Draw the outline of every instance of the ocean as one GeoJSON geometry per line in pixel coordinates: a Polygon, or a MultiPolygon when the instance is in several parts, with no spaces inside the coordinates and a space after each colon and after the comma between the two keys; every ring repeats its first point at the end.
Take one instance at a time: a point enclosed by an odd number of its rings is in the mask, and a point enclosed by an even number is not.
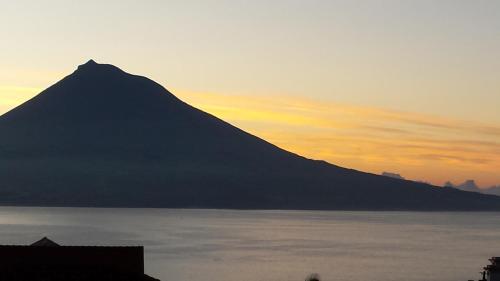
{"type": "Polygon", "coordinates": [[[226,210],[63,208],[0,207],[0,244],[29,244],[45,236],[62,245],[144,245],[146,273],[161,280],[196,281],[303,281],[310,273],[319,273],[321,280],[378,281],[406,280],[463,281],[480,278],[479,272],[491,256],[500,256],[500,213],[471,212],[390,212],[340,211],[250,211],[226,210]]]}

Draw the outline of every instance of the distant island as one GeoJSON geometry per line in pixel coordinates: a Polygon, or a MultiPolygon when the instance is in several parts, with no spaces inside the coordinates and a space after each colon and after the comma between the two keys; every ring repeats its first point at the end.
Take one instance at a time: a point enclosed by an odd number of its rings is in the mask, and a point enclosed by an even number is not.
{"type": "Polygon", "coordinates": [[[92,60],[82,65],[73,73],[48,88],[32,99],[0,117],[0,205],[41,206],[129,207],[268,209],[361,210],[500,210],[500,197],[463,191],[450,187],[438,187],[394,177],[376,175],[345,168],[322,161],[308,159],[282,149],[183,102],[160,85],[144,77],[129,74],[112,65],[98,64],[92,60]]]}

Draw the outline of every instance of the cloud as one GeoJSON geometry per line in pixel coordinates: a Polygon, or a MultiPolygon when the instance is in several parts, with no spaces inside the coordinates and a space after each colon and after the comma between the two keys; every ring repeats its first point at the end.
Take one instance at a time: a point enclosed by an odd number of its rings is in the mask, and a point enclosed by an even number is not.
{"type": "MultiPolygon", "coordinates": [[[[190,104],[214,115],[283,148],[310,158],[326,160],[335,164],[380,174],[383,170],[396,170],[413,179],[423,179],[439,184],[450,178],[460,182],[466,177],[475,177],[485,185],[492,185],[500,182],[500,176],[497,170],[500,165],[500,126],[496,124],[488,124],[417,113],[393,110],[373,107],[359,106],[296,97],[280,96],[243,96],[212,93],[197,93],[182,91],[173,91],[178,97],[190,104]]],[[[0,114],[22,103],[41,91],[42,89],[27,87],[0,86],[0,114]]]]}
{"type": "Polygon", "coordinates": [[[405,178],[400,175],[401,174],[390,172],[385,172],[385,171],[380,175],[393,178],[400,179],[404,180],[405,178]]]}
{"type": "Polygon", "coordinates": [[[236,96],[211,93],[196,93],[175,91],[180,98],[195,106],[288,150],[316,159],[323,159],[336,164],[379,173],[384,169],[401,171],[413,178],[422,178],[438,184],[449,178],[461,179],[466,174],[479,174],[483,182],[492,184],[500,180],[496,170],[500,165],[500,126],[425,114],[372,107],[358,106],[295,97],[277,96],[256,97],[252,96],[236,96]]]}

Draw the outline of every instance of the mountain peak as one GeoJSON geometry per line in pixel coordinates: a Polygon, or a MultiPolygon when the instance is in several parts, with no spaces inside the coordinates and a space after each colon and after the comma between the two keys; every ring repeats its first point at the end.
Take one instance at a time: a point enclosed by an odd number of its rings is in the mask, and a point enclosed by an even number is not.
{"type": "Polygon", "coordinates": [[[93,59],[88,60],[85,64],[79,65],[78,69],[82,68],[86,68],[98,66],[100,64],[96,63],[93,59]]]}
{"type": "Polygon", "coordinates": [[[104,66],[103,65],[96,62],[92,59],[91,59],[85,63],[78,66],[77,71],[83,71],[81,70],[88,71],[94,71],[100,68],[100,66],[104,66]]]}
{"type": "Polygon", "coordinates": [[[89,59],[91,60],[87,61],[87,63],[84,63],[88,65],[93,65],[97,64],[93,59],[89,59]]]}
{"type": "Polygon", "coordinates": [[[109,64],[103,64],[95,62],[92,58],[90,60],[83,64],[78,66],[77,71],[79,73],[91,73],[95,74],[100,75],[108,73],[124,73],[121,69],[113,65],[109,64]]]}

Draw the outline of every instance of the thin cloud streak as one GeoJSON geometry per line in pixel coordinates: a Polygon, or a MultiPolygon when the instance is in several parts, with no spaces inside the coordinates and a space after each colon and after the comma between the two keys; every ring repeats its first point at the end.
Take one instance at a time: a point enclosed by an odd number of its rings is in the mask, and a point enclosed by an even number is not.
{"type": "Polygon", "coordinates": [[[310,100],[301,98],[277,96],[257,97],[224,95],[213,93],[195,93],[176,91],[177,95],[189,103],[257,135],[281,147],[312,158],[326,160],[330,162],[348,167],[379,173],[383,170],[389,170],[401,173],[416,180],[428,180],[438,185],[449,179],[463,180],[469,177],[474,177],[485,185],[498,184],[500,177],[496,170],[500,165],[500,126],[423,114],[369,107],[347,105],[330,102],[310,100]]]}
{"type": "MultiPolygon", "coordinates": [[[[322,159],[338,165],[378,173],[382,171],[392,171],[400,173],[410,179],[431,181],[435,184],[441,184],[447,180],[462,181],[468,178],[474,178],[484,185],[498,184],[500,180],[497,170],[500,165],[500,126],[408,112],[369,107],[357,106],[294,97],[274,96],[261,97],[224,95],[213,93],[196,93],[180,91],[173,92],[188,103],[269,141],[283,148],[314,159],[322,159]]],[[[43,89],[28,87],[0,86],[0,113],[3,113],[39,93],[43,89]]]]}

